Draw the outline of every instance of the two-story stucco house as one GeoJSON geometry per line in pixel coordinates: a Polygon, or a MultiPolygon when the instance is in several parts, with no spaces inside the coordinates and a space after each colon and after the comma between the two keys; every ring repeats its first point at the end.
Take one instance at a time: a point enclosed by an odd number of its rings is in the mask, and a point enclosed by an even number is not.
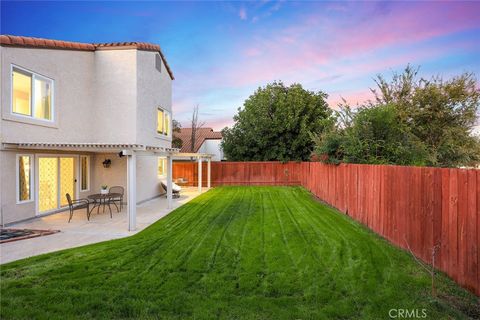
{"type": "MultiPolygon", "coordinates": [[[[116,185],[125,186],[130,229],[135,229],[135,204],[158,196],[164,192],[159,183],[159,167],[171,184],[171,158],[178,150],[171,149],[172,93],[173,74],[159,46],[154,44],[133,42],[92,44],[3,35],[0,37],[1,69],[0,174],[0,205],[2,225],[60,211],[65,208],[67,202],[65,194],[69,193],[75,198],[84,198],[90,194],[99,192],[102,185],[112,186],[116,185]]],[[[172,192],[167,192],[170,205],[172,192]]]]}

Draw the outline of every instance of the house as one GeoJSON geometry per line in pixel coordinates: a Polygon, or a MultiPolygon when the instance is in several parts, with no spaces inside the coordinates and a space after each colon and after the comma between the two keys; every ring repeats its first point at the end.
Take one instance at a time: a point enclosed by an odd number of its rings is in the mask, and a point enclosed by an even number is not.
{"type": "Polygon", "coordinates": [[[221,150],[222,133],[218,131],[215,131],[211,128],[201,128],[197,129],[195,143],[193,149],[192,146],[191,140],[192,134],[192,128],[181,128],[180,132],[174,132],[174,136],[180,138],[182,141],[182,146],[180,150],[182,152],[196,152],[204,154],[208,154],[212,155],[212,161],[220,161],[225,160],[224,154],[222,148],[221,150]]]}
{"type": "MultiPolygon", "coordinates": [[[[75,198],[84,198],[93,193],[98,193],[102,185],[125,187],[130,230],[135,229],[136,205],[165,193],[158,182],[165,178],[171,187],[171,156],[182,157],[178,150],[171,148],[172,134],[172,83],[174,76],[159,46],[155,44],[136,42],[108,43],[93,44],[14,36],[0,35],[1,73],[0,170],[0,208],[2,225],[57,212],[65,209],[67,202],[65,194],[69,193],[75,198]]],[[[172,198],[171,188],[167,195],[169,206],[172,198]]],[[[198,158],[201,164],[202,156],[198,154],[188,154],[198,158]]]]}

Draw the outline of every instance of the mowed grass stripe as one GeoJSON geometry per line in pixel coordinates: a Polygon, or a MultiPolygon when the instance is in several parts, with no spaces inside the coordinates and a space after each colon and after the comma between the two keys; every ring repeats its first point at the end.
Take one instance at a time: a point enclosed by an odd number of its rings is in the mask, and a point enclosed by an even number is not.
{"type": "Polygon", "coordinates": [[[395,248],[343,214],[312,199],[312,195],[300,187],[223,187],[213,189],[186,204],[135,236],[45,255],[7,264],[1,267],[0,319],[124,319],[128,318],[165,319],[385,319],[391,308],[425,308],[430,319],[466,318],[475,312],[476,299],[441,274],[436,278],[441,298],[433,298],[429,295],[430,281],[428,274],[405,252],[395,248]]]}

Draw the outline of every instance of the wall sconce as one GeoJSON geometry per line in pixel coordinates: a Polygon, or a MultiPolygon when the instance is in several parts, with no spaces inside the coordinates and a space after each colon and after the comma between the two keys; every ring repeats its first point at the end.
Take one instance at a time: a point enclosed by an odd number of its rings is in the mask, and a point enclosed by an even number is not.
{"type": "Polygon", "coordinates": [[[105,159],[102,163],[104,168],[109,168],[111,164],[111,159],[105,159]]]}

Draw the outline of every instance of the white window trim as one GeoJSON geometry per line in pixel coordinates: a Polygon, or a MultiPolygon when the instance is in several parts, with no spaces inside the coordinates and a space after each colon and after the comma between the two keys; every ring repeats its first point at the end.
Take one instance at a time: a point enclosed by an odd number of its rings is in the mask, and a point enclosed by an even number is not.
{"type": "Polygon", "coordinates": [[[33,154],[16,154],[16,164],[15,168],[16,172],[16,204],[23,204],[33,202],[35,199],[35,185],[34,181],[35,173],[34,175],[35,165],[35,159],[33,154]],[[28,200],[20,200],[19,197],[19,158],[24,156],[28,156],[30,159],[30,199],[28,200]]]}
{"type": "Polygon", "coordinates": [[[167,162],[167,158],[165,157],[157,157],[157,176],[160,178],[165,178],[167,175],[167,168],[166,170],[167,162]],[[158,162],[160,161],[163,160],[165,161],[164,170],[165,173],[163,174],[159,174],[158,171],[158,162]]]}
{"type": "Polygon", "coordinates": [[[80,184],[79,188],[80,192],[86,192],[90,191],[90,156],[86,155],[80,155],[79,160],[79,184],[80,184]],[[82,158],[86,158],[87,164],[87,189],[82,189],[82,158]]]}
{"type": "Polygon", "coordinates": [[[11,90],[10,101],[10,113],[12,116],[27,119],[41,122],[46,123],[54,123],[55,121],[54,90],[55,87],[54,80],[50,78],[17,65],[11,63],[10,74],[10,80],[11,90]],[[15,68],[26,73],[30,73],[32,77],[31,86],[31,95],[30,100],[31,116],[21,114],[13,112],[13,72],[15,68]],[[46,80],[51,82],[51,119],[49,120],[35,117],[35,106],[34,102],[35,92],[35,78],[46,80]]]}
{"type": "Polygon", "coordinates": [[[164,121],[163,125],[164,131],[161,133],[160,134],[157,130],[158,126],[158,114],[157,116],[156,127],[155,131],[157,135],[157,137],[171,137],[172,131],[172,122],[173,124],[171,112],[161,107],[157,107],[156,112],[161,111],[163,112],[163,121],[164,121]],[[165,125],[166,115],[167,113],[170,121],[168,128],[169,128],[168,133],[165,133],[165,125]]]}

